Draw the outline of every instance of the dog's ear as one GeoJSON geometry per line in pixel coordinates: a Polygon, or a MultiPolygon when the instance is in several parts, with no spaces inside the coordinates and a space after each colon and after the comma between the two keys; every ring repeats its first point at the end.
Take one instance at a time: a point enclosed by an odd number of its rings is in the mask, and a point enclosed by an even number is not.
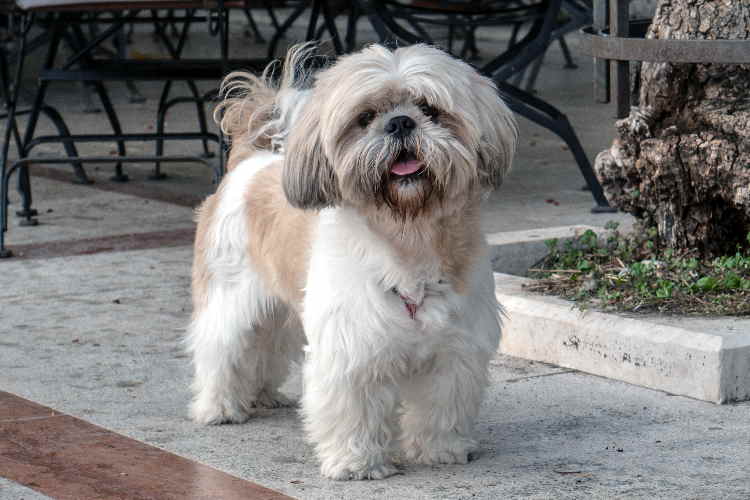
{"type": "Polygon", "coordinates": [[[325,154],[321,138],[320,119],[317,107],[308,101],[293,125],[286,142],[282,181],[285,194],[291,205],[303,209],[319,209],[335,205],[340,201],[341,197],[336,176],[332,166],[325,154]]]}
{"type": "Polygon", "coordinates": [[[510,168],[515,153],[518,136],[517,125],[513,114],[501,97],[493,81],[485,76],[476,74],[476,82],[472,87],[475,92],[474,96],[477,107],[477,118],[481,133],[477,153],[479,164],[478,166],[480,181],[483,186],[493,189],[500,187],[504,177],[510,168]]]}

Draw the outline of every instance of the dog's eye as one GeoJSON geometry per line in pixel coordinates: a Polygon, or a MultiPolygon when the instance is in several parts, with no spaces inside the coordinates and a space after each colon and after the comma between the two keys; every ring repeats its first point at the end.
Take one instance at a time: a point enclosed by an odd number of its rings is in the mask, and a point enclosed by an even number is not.
{"type": "Polygon", "coordinates": [[[363,128],[367,127],[375,118],[375,114],[372,110],[368,110],[359,114],[358,119],[358,124],[363,128]]]}
{"type": "Polygon", "coordinates": [[[425,102],[419,104],[421,112],[426,116],[434,120],[440,113],[438,109],[432,106],[425,102]]]}

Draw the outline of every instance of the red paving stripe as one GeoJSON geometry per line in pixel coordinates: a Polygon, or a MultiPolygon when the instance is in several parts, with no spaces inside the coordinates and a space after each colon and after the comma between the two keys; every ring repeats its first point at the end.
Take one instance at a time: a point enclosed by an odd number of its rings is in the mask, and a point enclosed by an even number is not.
{"type": "Polygon", "coordinates": [[[281,493],[241,479],[204,465],[121,435],[6,392],[0,391],[0,475],[51,497],[64,500],[112,500],[116,499],[141,500],[201,499],[210,500],[275,500],[292,498],[281,493]]]}
{"type": "Polygon", "coordinates": [[[89,255],[98,253],[127,251],[167,247],[186,246],[191,245],[194,239],[195,231],[194,227],[176,230],[127,234],[84,239],[55,241],[23,245],[12,245],[8,247],[13,253],[13,260],[49,258],[66,256],[89,255]]]}

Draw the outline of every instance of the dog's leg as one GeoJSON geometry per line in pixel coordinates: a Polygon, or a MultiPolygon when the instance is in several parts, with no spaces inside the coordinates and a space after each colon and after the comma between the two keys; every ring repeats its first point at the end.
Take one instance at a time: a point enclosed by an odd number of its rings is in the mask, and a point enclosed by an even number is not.
{"type": "Polygon", "coordinates": [[[489,359],[484,353],[470,353],[451,349],[436,356],[429,371],[405,382],[402,394],[404,399],[404,412],[401,422],[401,447],[407,459],[414,462],[428,464],[464,464],[474,457],[478,449],[478,442],[472,437],[473,427],[487,382],[487,366],[489,359]]]}
{"type": "Polygon", "coordinates": [[[398,472],[389,459],[395,426],[393,417],[397,400],[397,393],[392,383],[374,377],[366,381],[355,374],[348,374],[333,364],[330,356],[309,353],[304,368],[304,387],[302,403],[302,412],[309,439],[314,443],[321,462],[321,473],[325,476],[336,480],[363,479],[382,479],[398,472]]]}
{"type": "Polygon", "coordinates": [[[500,309],[494,294],[494,282],[488,260],[482,260],[475,270],[476,281],[471,295],[465,299],[460,307],[462,313],[446,325],[447,342],[436,350],[434,356],[421,372],[404,380],[402,388],[403,409],[400,444],[406,458],[411,461],[428,464],[447,463],[466,463],[477,456],[478,443],[473,436],[473,428],[485,390],[489,382],[489,362],[497,350],[501,334],[500,309]]]}
{"type": "Polygon", "coordinates": [[[274,318],[269,323],[270,328],[264,328],[259,333],[258,349],[262,352],[259,369],[262,386],[254,404],[256,407],[273,408],[293,406],[295,402],[279,391],[279,387],[286,381],[293,361],[300,362],[304,341],[304,335],[301,324],[295,312],[287,310],[285,306],[279,305],[275,310],[274,318]]]}
{"type": "Polygon", "coordinates": [[[207,286],[206,303],[197,313],[190,327],[188,346],[193,355],[195,373],[193,388],[195,396],[191,408],[191,416],[196,422],[205,424],[238,423],[245,421],[251,414],[264,384],[262,376],[266,342],[260,337],[265,329],[272,314],[273,300],[266,295],[261,281],[252,271],[247,270],[230,279],[219,276],[213,276],[207,286]]]}
{"type": "Polygon", "coordinates": [[[273,155],[258,155],[226,175],[216,194],[209,197],[199,209],[193,268],[193,293],[194,313],[187,340],[188,348],[192,352],[195,371],[193,387],[195,396],[191,408],[191,416],[196,422],[210,424],[245,421],[256,407],[274,407],[290,404],[277,390],[287,376],[290,358],[301,351],[302,337],[298,320],[295,328],[287,328],[288,318],[293,315],[271,290],[258,271],[248,251],[252,237],[248,223],[248,191],[255,175],[273,160],[273,155]]]}

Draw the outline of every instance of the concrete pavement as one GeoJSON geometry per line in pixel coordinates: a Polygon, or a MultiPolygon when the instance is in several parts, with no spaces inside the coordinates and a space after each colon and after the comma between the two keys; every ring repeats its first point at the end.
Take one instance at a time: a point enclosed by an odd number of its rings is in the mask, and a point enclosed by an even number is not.
{"type": "MultiPolygon", "coordinates": [[[[466,466],[405,466],[403,475],[379,482],[335,482],[320,478],[312,449],[304,442],[299,419],[294,409],[265,410],[246,424],[203,428],[186,419],[190,365],[180,343],[189,314],[189,248],[181,247],[2,263],[4,283],[25,283],[23,290],[4,287],[0,295],[3,306],[3,325],[0,388],[115,431],[298,498],[447,498],[719,498],[746,499],[750,493],[750,403],[718,406],[551,366],[498,355],[491,366],[492,383],[477,426],[483,455],[466,466]]],[[[296,376],[285,389],[292,396],[300,391],[296,376]]]]}
{"type": "MultiPolygon", "coordinates": [[[[84,241],[78,254],[54,253],[38,258],[0,261],[0,390],[10,392],[236,476],[302,499],[643,498],[750,499],[750,403],[718,406],[548,365],[497,355],[491,367],[492,383],[477,426],[483,452],[478,460],[464,466],[403,466],[404,474],[383,481],[333,482],[320,478],[312,449],[304,441],[298,414],[292,409],[266,410],[244,425],[200,427],[186,419],[191,366],[180,342],[190,315],[189,282],[191,250],[184,240],[155,247],[134,245],[125,251],[102,240],[127,233],[148,234],[192,229],[191,205],[211,190],[209,173],[197,167],[165,167],[171,178],[158,184],[146,181],[149,165],[127,167],[134,182],[123,190],[106,182],[110,167],[88,170],[100,182],[93,186],[71,186],[52,174],[33,178],[41,225],[35,228],[10,227],[9,244],[45,247],[54,241],[84,241]]],[[[579,189],[583,182],[568,151],[551,134],[522,121],[520,148],[513,172],[487,205],[484,224],[487,232],[518,231],[575,224],[601,226],[613,217],[627,224],[628,216],[590,215],[591,197],[579,189]]],[[[579,71],[562,70],[560,55],[554,50],[546,61],[539,83],[540,94],[568,113],[590,156],[605,147],[611,136],[612,108],[590,102],[590,62],[578,54],[579,71]]],[[[159,88],[147,86],[141,88],[151,99],[149,108],[130,107],[125,122],[145,129],[159,88]]],[[[0,499],[45,498],[12,482],[0,479],[0,499]]],[[[68,104],[73,121],[95,126],[102,117],[82,114],[74,104],[68,104]]],[[[296,375],[285,387],[290,396],[300,393],[296,375]]],[[[74,94],[74,88],[60,90],[61,100],[74,94]]],[[[480,40],[487,51],[496,40],[489,38],[480,40]]]]}

